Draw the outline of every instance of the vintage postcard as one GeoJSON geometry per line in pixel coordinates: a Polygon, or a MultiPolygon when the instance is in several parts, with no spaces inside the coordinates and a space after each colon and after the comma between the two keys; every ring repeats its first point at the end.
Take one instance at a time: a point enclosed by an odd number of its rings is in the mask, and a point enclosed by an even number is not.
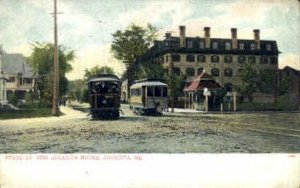
{"type": "Polygon", "coordinates": [[[146,0],[142,1],[136,0],[0,0],[0,187],[186,187],[300,187],[300,2],[296,0],[146,0]]]}

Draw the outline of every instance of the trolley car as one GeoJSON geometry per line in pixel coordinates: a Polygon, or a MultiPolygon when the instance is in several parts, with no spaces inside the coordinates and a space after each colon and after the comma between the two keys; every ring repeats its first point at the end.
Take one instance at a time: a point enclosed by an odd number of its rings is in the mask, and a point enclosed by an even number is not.
{"type": "Polygon", "coordinates": [[[88,80],[88,89],[90,108],[90,113],[95,120],[95,118],[106,119],[118,119],[120,115],[119,111],[120,105],[120,82],[119,78],[115,75],[111,74],[100,74],[98,75],[93,77],[88,80]]]}
{"type": "Polygon", "coordinates": [[[167,84],[163,83],[161,80],[157,79],[153,79],[149,78],[151,79],[146,79],[135,81],[135,82],[130,88],[130,107],[133,111],[134,113],[144,115],[161,115],[161,114],[163,110],[168,108],[168,93],[167,84]]]}

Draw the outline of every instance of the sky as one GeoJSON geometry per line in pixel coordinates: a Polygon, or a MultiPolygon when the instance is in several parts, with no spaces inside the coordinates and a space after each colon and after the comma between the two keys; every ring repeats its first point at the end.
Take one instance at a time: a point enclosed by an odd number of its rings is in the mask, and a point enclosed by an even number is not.
{"type": "MultiPolygon", "coordinates": [[[[231,38],[230,28],[237,28],[239,39],[253,39],[253,29],[260,29],[260,40],[276,40],[280,51],[282,52],[279,56],[279,69],[287,65],[300,70],[300,3],[296,0],[142,0],[58,0],[58,38],[59,44],[75,51],[76,58],[72,64],[74,70],[66,75],[71,80],[83,78],[84,70],[96,66],[111,66],[119,76],[124,70],[124,65],[113,57],[110,48],[113,33],[118,30],[124,30],[129,24],[133,23],[144,27],[149,23],[158,28],[158,39],[162,39],[166,32],[171,31],[173,36],[178,36],[179,25],[186,25],[186,36],[204,36],[203,27],[211,27],[211,38],[231,38]]],[[[31,44],[35,42],[53,42],[53,8],[53,0],[0,0],[0,42],[7,53],[21,53],[29,57],[32,49],[31,44]]]]}

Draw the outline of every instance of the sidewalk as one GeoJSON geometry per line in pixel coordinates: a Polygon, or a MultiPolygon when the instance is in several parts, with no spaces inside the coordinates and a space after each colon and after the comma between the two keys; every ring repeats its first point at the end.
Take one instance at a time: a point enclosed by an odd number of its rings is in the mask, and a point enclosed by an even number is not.
{"type": "MultiPolygon", "coordinates": [[[[204,111],[200,111],[192,109],[177,108],[174,108],[174,112],[181,113],[204,113],[204,111]]],[[[168,110],[168,113],[170,113],[172,109],[170,107],[168,110]]]]}

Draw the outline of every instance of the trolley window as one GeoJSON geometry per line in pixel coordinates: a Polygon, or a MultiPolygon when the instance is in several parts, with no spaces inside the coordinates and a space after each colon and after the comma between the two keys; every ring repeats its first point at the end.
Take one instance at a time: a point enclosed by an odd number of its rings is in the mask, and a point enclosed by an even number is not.
{"type": "Polygon", "coordinates": [[[90,93],[93,94],[116,94],[120,92],[119,87],[119,82],[102,81],[98,82],[91,82],[90,85],[90,93]]]}
{"type": "Polygon", "coordinates": [[[141,95],[141,93],[140,89],[132,89],[131,92],[132,97],[133,96],[137,96],[141,95]]]}
{"type": "Polygon", "coordinates": [[[161,97],[162,93],[162,88],[160,86],[156,86],[155,89],[155,97],[161,97]]]}
{"type": "Polygon", "coordinates": [[[167,97],[167,87],[164,87],[162,88],[163,92],[163,97],[167,97]]]}
{"type": "Polygon", "coordinates": [[[154,90],[153,92],[154,88],[155,87],[147,87],[147,96],[149,97],[153,97],[154,95],[154,90]]]}

